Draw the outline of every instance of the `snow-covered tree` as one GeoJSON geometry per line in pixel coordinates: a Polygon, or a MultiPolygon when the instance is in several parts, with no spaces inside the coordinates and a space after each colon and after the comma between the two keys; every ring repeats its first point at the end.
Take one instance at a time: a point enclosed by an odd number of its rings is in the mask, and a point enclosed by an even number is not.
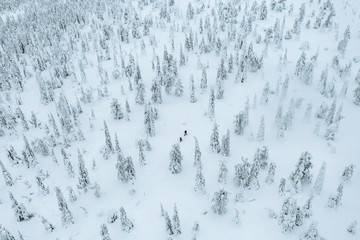
{"type": "Polygon", "coordinates": [[[1,167],[5,182],[5,183],[7,186],[11,186],[15,183],[14,182],[12,178],[11,175],[6,169],[1,160],[0,161],[0,167],[1,167]]]}
{"type": "Polygon", "coordinates": [[[312,159],[312,155],[308,152],[306,151],[301,154],[300,158],[297,163],[295,171],[290,175],[290,180],[293,186],[297,192],[301,191],[301,187],[304,185],[310,184],[312,179],[312,175],[310,171],[313,165],[312,165],[311,161],[312,159]]]}
{"type": "Polygon", "coordinates": [[[70,211],[67,204],[59,187],[55,187],[56,196],[57,196],[59,210],[61,211],[62,217],[62,222],[63,226],[67,227],[70,224],[74,224],[73,215],[70,211]]]}
{"type": "Polygon", "coordinates": [[[275,172],[276,168],[276,164],[274,163],[270,163],[268,171],[268,174],[265,180],[266,183],[268,184],[272,184],[274,181],[275,172]]]}
{"type": "Polygon", "coordinates": [[[201,164],[201,153],[198,141],[196,137],[194,137],[195,143],[194,159],[194,166],[198,166],[198,164],[201,164]]]}
{"type": "Polygon", "coordinates": [[[209,100],[209,104],[207,114],[209,118],[214,119],[215,117],[215,92],[213,87],[211,87],[210,91],[209,100]]]}
{"type": "Polygon", "coordinates": [[[79,149],[78,150],[78,158],[79,164],[78,162],[79,172],[79,183],[78,188],[84,190],[84,192],[87,192],[88,189],[90,184],[90,181],[87,169],[85,166],[85,164],[81,153],[79,149]]]}
{"type": "Polygon", "coordinates": [[[120,104],[116,98],[113,98],[111,105],[111,112],[114,119],[122,119],[124,116],[124,114],[120,104]]]}
{"type": "Polygon", "coordinates": [[[128,218],[125,210],[122,206],[120,209],[120,218],[122,229],[122,231],[129,232],[130,232],[130,231],[134,226],[133,222],[128,218]]]}
{"type": "Polygon", "coordinates": [[[217,214],[221,215],[225,214],[227,210],[228,196],[228,192],[223,189],[221,189],[217,192],[215,192],[212,201],[213,203],[212,208],[213,212],[217,214]]]}
{"type": "Polygon", "coordinates": [[[102,240],[111,240],[110,236],[109,235],[107,226],[104,224],[102,224],[100,228],[100,234],[102,238],[102,240]]]}
{"type": "Polygon", "coordinates": [[[174,211],[172,219],[172,229],[174,233],[174,235],[180,235],[181,233],[180,221],[179,218],[176,203],[174,206],[174,211]]]}
{"type": "Polygon", "coordinates": [[[322,238],[318,232],[317,225],[317,224],[313,222],[313,224],[312,222],[309,228],[306,232],[300,239],[301,240],[324,240],[324,238],[322,238]]]}
{"type": "Polygon", "coordinates": [[[289,233],[293,231],[296,226],[296,221],[297,209],[296,200],[291,197],[289,197],[285,199],[282,206],[281,212],[279,215],[279,223],[284,233],[289,233]]]}
{"type": "Polygon", "coordinates": [[[182,171],[182,167],[181,163],[183,159],[180,149],[180,148],[179,144],[174,144],[170,153],[170,158],[169,169],[171,173],[179,173],[182,171]]]}
{"type": "Polygon", "coordinates": [[[9,195],[12,205],[12,209],[14,210],[15,218],[16,216],[16,221],[20,222],[22,221],[26,221],[32,219],[34,216],[34,214],[30,212],[28,212],[23,204],[18,202],[14,197],[12,193],[10,191],[9,195]]]}
{"type": "Polygon", "coordinates": [[[222,161],[219,166],[218,182],[223,183],[221,184],[226,184],[227,177],[228,171],[227,167],[224,161],[222,161]]]}
{"type": "Polygon", "coordinates": [[[345,182],[350,182],[351,179],[353,174],[353,170],[355,166],[354,164],[351,164],[345,168],[342,174],[342,180],[345,182]]]}
{"type": "Polygon", "coordinates": [[[343,185],[344,184],[340,183],[337,189],[337,193],[336,194],[332,194],[329,196],[327,206],[331,208],[336,208],[341,205],[341,201],[343,193],[343,185]]]}
{"type": "Polygon", "coordinates": [[[221,152],[223,156],[228,157],[230,156],[230,131],[228,128],[226,135],[222,136],[221,147],[221,152]]]}
{"type": "Polygon", "coordinates": [[[132,160],[131,156],[129,156],[125,158],[122,158],[119,162],[119,156],[121,156],[121,154],[119,154],[118,157],[118,162],[116,168],[117,166],[118,174],[117,172],[118,179],[119,179],[123,182],[134,181],[136,178],[134,165],[132,160]]]}
{"type": "Polygon", "coordinates": [[[213,128],[211,136],[210,137],[210,150],[214,153],[220,153],[221,149],[220,146],[219,137],[218,126],[215,121],[213,128]]]}

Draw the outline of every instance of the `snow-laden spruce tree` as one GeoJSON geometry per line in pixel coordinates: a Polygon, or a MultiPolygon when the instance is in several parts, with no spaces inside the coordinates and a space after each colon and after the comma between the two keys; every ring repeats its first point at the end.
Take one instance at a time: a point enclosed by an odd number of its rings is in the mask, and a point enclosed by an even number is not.
{"type": "Polygon", "coordinates": [[[111,111],[113,118],[119,120],[117,119],[122,119],[124,116],[124,114],[120,104],[116,98],[113,98],[111,105],[111,111]]]}
{"type": "Polygon", "coordinates": [[[11,186],[15,183],[14,182],[12,178],[11,175],[6,169],[1,160],[0,161],[0,167],[1,167],[5,182],[5,183],[7,186],[11,186]]]}
{"type": "Polygon", "coordinates": [[[340,183],[335,194],[331,194],[328,199],[327,206],[330,208],[337,208],[341,205],[341,201],[343,193],[343,185],[344,184],[340,183]]]}
{"type": "Polygon", "coordinates": [[[313,224],[312,222],[309,228],[306,232],[300,239],[301,240],[324,240],[324,238],[322,238],[318,232],[317,225],[317,224],[313,222],[313,224]]]}
{"type": "Polygon", "coordinates": [[[102,238],[102,240],[111,240],[110,235],[109,237],[108,229],[106,225],[107,224],[102,224],[100,228],[100,234],[102,238]]]}
{"type": "Polygon", "coordinates": [[[32,219],[34,216],[34,214],[30,212],[28,212],[23,204],[18,202],[14,197],[12,193],[10,191],[9,196],[10,199],[12,204],[12,209],[14,210],[15,218],[16,216],[16,221],[20,222],[22,221],[26,221],[32,219]]]}
{"type": "Polygon", "coordinates": [[[67,227],[70,224],[74,224],[73,214],[70,211],[62,193],[59,187],[55,187],[56,196],[57,196],[59,210],[61,211],[62,217],[62,222],[63,226],[67,227]]]}
{"type": "Polygon", "coordinates": [[[167,212],[165,211],[164,211],[165,227],[166,232],[170,235],[173,235],[174,233],[172,224],[169,216],[167,212]]]}
{"type": "Polygon", "coordinates": [[[195,93],[195,87],[194,78],[192,74],[190,77],[190,101],[191,103],[195,103],[197,100],[195,93]]]}
{"type": "Polygon", "coordinates": [[[207,74],[205,65],[202,69],[202,75],[200,83],[200,88],[202,93],[206,91],[207,87],[207,74]]]}
{"type": "Polygon", "coordinates": [[[79,164],[78,162],[79,172],[79,183],[78,187],[79,189],[83,189],[84,192],[88,192],[87,191],[90,186],[90,181],[87,169],[84,162],[83,157],[79,149],[78,150],[78,158],[79,164]]]}
{"type": "Polygon", "coordinates": [[[183,159],[180,148],[179,144],[174,144],[172,147],[170,154],[170,158],[169,169],[171,173],[179,173],[182,171],[182,167],[181,163],[183,159]]]}
{"type": "Polygon", "coordinates": [[[227,167],[224,161],[222,161],[219,166],[218,181],[219,182],[223,184],[226,184],[227,177],[228,171],[227,167]]]}
{"type": "Polygon", "coordinates": [[[4,227],[0,224],[0,239],[3,240],[16,240],[16,238],[4,227]]]}
{"type": "Polygon", "coordinates": [[[155,135],[155,117],[153,108],[150,103],[149,103],[145,105],[144,120],[145,127],[145,131],[146,135],[150,137],[154,137],[155,135]]]}
{"type": "Polygon", "coordinates": [[[243,189],[249,186],[249,181],[251,166],[249,163],[247,158],[242,157],[241,159],[241,163],[235,165],[235,175],[233,180],[235,184],[235,185],[239,186],[243,189]]]}
{"type": "Polygon", "coordinates": [[[105,140],[105,151],[107,155],[111,153],[113,153],[114,150],[113,147],[111,139],[110,133],[105,120],[104,119],[104,124],[105,140]]]}
{"type": "Polygon", "coordinates": [[[120,218],[122,229],[122,231],[129,232],[130,232],[130,231],[134,226],[133,222],[128,218],[125,210],[122,206],[120,209],[120,218]]]}
{"type": "Polygon", "coordinates": [[[235,128],[235,134],[240,135],[244,134],[244,130],[246,126],[246,124],[244,112],[241,112],[235,116],[235,122],[234,120],[235,128]]]}
{"type": "Polygon", "coordinates": [[[268,171],[268,174],[265,180],[266,183],[268,184],[272,184],[274,181],[275,172],[276,168],[276,164],[274,163],[270,163],[268,171]]]}
{"type": "Polygon", "coordinates": [[[226,157],[230,157],[230,131],[228,128],[226,135],[224,135],[222,136],[221,147],[221,151],[222,155],[226,157]]]}
{"type": "Polygon", "coordinates": [[[195,185],[194,189],[196,192],[205,193],[205,179],[203,174],[203,170],[202,166],[201,161],[197,164],[197,171],[195,179],[195,185]]]}
{"type": "Polygon", "coordinates": [[[55,230],[55,226],[51,223],[44,217],[40,216],[41,220],[42,223],[46,231],[49,233],[53,232],[55,230]]]}
{"type": "Polygon", "coordinates": [[[151,98],[153,102],[153,103],[160,104],[162,103],[162,94],[160,82],[158,77],[155,77],[153,80],[151,88],[152,93],[151,98]]]}
{"type": "Polygon", "coordinates": [[[350,182],[352,177],[355,165],[353,164],[351,164],[345,168],[342,174],[342,180],[345,182],[350,182]]]}
{"type": "Polygon", "coordinates": [[[312,156],[309,152],[306,151],[301,154],[300,158],[297,163],[295,171],[290,175],[290,180],[296,192],[302,191],[301,190],[302,185],[307,185],[311,183],[312,179],[312,175],[310,171],[313,165],[311,164],[312,156]]]}
{"type": "Polygon", "coordinates": [[[195,143],[194,158],[194,166],[198,166],[196,165],[201,164],[201,153],[198,141],[196,137],[194,137],[195,143]]]}
{"type": "Polygon", "coordinates": [[[125,183],[129,182],[127,181],[131,181],[133,182],[136,178],[134,165],[132,160],[131,156],[124,158],[123,158],[120,153],[118,156],[118,162],[116,166],[118,171],[117,175],[120,180],[125,183]]]}
{"type": "Polygon", "coordinates": [[[293,231],[296,226],[297,205],[295,199],[291,197],[289,197],[285,199],[282,206],[281,212],[278,217],[279,223],[284,233],[289,233],[293,231]]]}
{"type": "Polygon", "coordinates": [[[264,146],[260,148],[257,148],[254,157],[254,161],[256,161],[258,162],[261,169],[265,169],[267,167],[269,156],[268,150],[267,146],[264,146]]]}
{"type": "Polygon", "coordinates": [[[221,149],[219,139],[219,135],[218,126],[215,121],[214,123],[211,136],[210,137],[210,148],[211,152],[216,153],[220,153],[221,149]]]}
{"type": "Polygon", "coordinates": [[[212,201],[213,203],[212,208],[213,212],[217,214],[221,215],[225,214],[227,210],[228,196],[228,192],[223,189],[221,189],[217,192],[215,192],[212,201]]]}
{"type": "Polygon", "coordinates": [[[215,117],[215,92],[213,87],[211,87],[209,97],[209,103],[208,108],[207,115],[210,119],[214,119],[215,117]]]}
{"type": "Polygon", "coordinates": [[[174,206],[174,211],[172,219],[172,228],[174,235],[180,235],[181,233],[180,221],[179,218],[176,203],[174,206]]]}

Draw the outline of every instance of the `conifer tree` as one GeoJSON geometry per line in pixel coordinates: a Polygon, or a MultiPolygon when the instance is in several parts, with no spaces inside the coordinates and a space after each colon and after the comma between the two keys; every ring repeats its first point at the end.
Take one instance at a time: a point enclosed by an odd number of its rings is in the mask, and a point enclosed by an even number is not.
{"type": "Polygon", "coordinates": [[[171,221],[167,212],[165,210],[164,214],[165,222],[165,228],[166,232],[170,235],[173,235],[174,234],[173,229],[173,227],[171,221]]]}
{"type": "Polygon", "coordinates": [[[222,136],[221,147],[221,151],[223,156],[228,157],[230,156],[230,131],[228,128],[226,135],[222,136]]]}
{"type": "Polygon", "coordinates": [[[68,176],[72,178],[74,177],[74,173],[72,165],[64,149],[62,147],[61,151],[63,158],[64,165],[67,172],[68,176]]]}
{"type": "Polygon", "coordinates": [[[122,227],[122,230],[126,232],[130,232],[130,231],[134,226],[134,224],[132,222],[127,216],[125,209],[122,206],[120,209],[120,219],[122,227]]]}
{"type": "Polygon", "coordinates": [[[161,88],[158,78],[156,77],[155,79],[154,77],[151,88],[152,94],[151,98],[154,103],[161,104],[162,102],[162,97],[161,88]]]}
{"type": "Polygon", "coordinates": [[[170,172],[174,174],[175,173],[179,173],[182,171],[182,167],[181,163],[183,159],[180,149],[180,148],[179,144],[174,144],[170,153],[170,159],[169,168],[170,172]]]}
{"type": "Polygon", "coordinates": [[[282,206],[281,212],[279,216],[279,223],[284,233],[289,233],[293,231],[293,230],[296,226],[296,215],[297,211],[296,200],[291,197],[289,197],[285,199],[282,206]]]}
{"type": "Polygon", "coordinates": [[[62,215],[62,223],[65,227],[70,224],[74,224],[73,216],[69,209],[68,208],[67,204],[59,187],[55,187],[55,191],[57,196],[59,210],[61,211],[62,215]]]}
{"type": "Polygon", "coordinates": [[[239,114],[235,115],[235,122],[234,120],[235,128],[235,132],[237,135],[241,135],[244,134],[244,130],[246,125],[246,122],[244,112],[240,112],[239,114]]]}
{"type": "Polygon", "coordinates": [[[174,207],[174,211],[172,221],[172,228],[175,236],[176,235],[180,235],[181,233],[180,221],[178,215],[177,207],[175,203],[174,207]]]}
{"type": "Polygon", "coordinates": [[[197,172],[195,180],[195,185],[194,189],[196,192],[205,193],[205,179],[203,175],[202,169],[202,165],[200,161],[197,166],[197,172]]]}
{"type": "Polygon", "coordinates": [[[276,168],[276,164],[274,163],[270,163],[268,171],[268,174],[265,180],[266,183],[268,184],[272,184],[274,181],[274,177],[276,168]]]}
{"type": "Polygon", "coordinates": [[[21,159],[17,154],[16,151],[12,145],[11,144],[8,150],[7,148],[7,156],[12,165],[16,165],[20,163],[21,159]]]}
{"type": "Polygon", "coordinates": [[[322,238],[318,232],[317,225],[316,223],[311,223],[310,227],[309,228],[306,233],[305,233],[303,237],[300,238],[300,240],[324,240],[324,238],[322,238]]]}
{"type": "Polygon", "coordinates": [[[12,205],[12,210],[13,208],[16,219],[17,222],[26,221],[32,219],[34,216],[34,214],[27,211],[25,207],[22,203],[18,203],[18,202],[14,197],[12,193],[10,191],[9,195],[12,205]]]}
{"type": "Polygon", "coordinates": [[[85,166],[85,164],[81,153],[79,149],[78,150],[78,158],[79,164],[78,162],[79,172],[79,183],[78,188],[84,190],[84,192],[87,192],[88,188],[89,188],[90,182],[87,169],[85,166]]]}
{"type": "Polygon", "coordinates": [[[105,139],[105,149],[106,147],[105,151],[109,154],[109,153],[113,153],[114,150],[113,147],[111,139],[110,133],[107,126],[106,122],[104,119],[104,123],[105,139]]]}
{"type": "Polygon", "coordinates": [[[50,233],[54,231],[55,230],[55,226],[52,224],[45,218],[41,216],[41,221],[46,231],[50,233]]]}
{"type": "Polygon", "coordinates": [[[155,135],[155,125],[154,123],[155,119],[153,107],[152,107],[149,102],[147,105],[146,103],[144,115],[145,115],[144,123],[145,125],[145,131],[146,135],[150,137],[154,137],[155,135]]]}
{"type": "Polygon", "coordinates": [[[220,146],[219,137],[218,126],[215,122],[213,127],[211,136],[210,137],[210,148],[211,152],[216,153],[220,153],[221,150],[220,146]]]}
{"type": "Polygon", "coordinates": [[[218,190],[220,191],[214,193],[214,196],[212,200],[213,203],[212,208],[213,212],[219,215],[222,215],[226,213],[227,209],[228,196],[228,192],[223,189],[218,190]]]}
{"type": "Polygon", "coordinates": [[[135,170],[131,156],[129,156],[125,158],[120,157],[121,155],[120,153],[118,156],[118,162],[117,166],[118,174],[117,173],[118,179],[119,179],[123,182],[127,183],[130,179],[130,181],[134,181],[136,179],[135,170]]]}
{"type": "Polygon", "coordinates": [[[190,78],[190,101],[191,103],[195,103],[197,100],[196,96],[195,95],[195,87],[193,75],[191,75],[190,78]]]}
{"type": "Polygon", "coordinates": [[[281,196],[284,196],[285,194],[286,180],[285,178],[281,178],[279,188],[279,192],[281,196]]]}
{"type": "Polygon", "coordinates": [[[102,224],[101,227],[100,234],[102,238],[102,240],[111,240],[110,236],[109,235],[107,226],[104,224],[102,224]]]}
{"type": "Polygon", "coordinates": [[[353,174],[353,170],[355,166],[354,164],[351,164],[345,168],[342,174],[342,180],[345,182],[350,182],[351,179],[353,174]]]}
{"type": "Polygon", "coordinates": [[[337,190],[336,194],[332,194],[329,196],[327,206],[331,208],[336,208],[341,205],[341,201],[343,193],[343,185],[344,184],[340,183],[337,189],[337,190]]]}
{"type": "Polygon", "coordinates": [[[235,185],[239,186],[243,189],[249,186],[250,170],[251,166],[248,162],[248,159],[243,157],[241,159],[241,163],[235,165],[235,175],[233,180],[235,184],[235,185]]]}
{"type": "Polygon", "coordinates": [[[194,137],[195,141],[195,145],[194,158],[194,166],[199,166],[197,165],[201,164],[201,153],[198,141],[196,137],[194,137]]]}
{"type": "Polygon", "coordinates": [[[296,166],[296,168],[294,172],[290,175],[290,179],[295,189],[296,192],[301,191],[301,188],[303,185],[310,184],[312,179],[312,175],[310,171],[313,165],[311,164],[312,156],[309,152],[306,151],[302,153],[300,158],[296,166]]]}
{"type": "Polygon", "coordinates": [[[111,105],[111,112],[113,116],[113,118],[118,120],[123,118],[124,116],[120,103],[117,102],[119,101],[115,98],[113,98],[111,105]]]}
{"type": "Polygon", "coordinates": [[[227,167],[224,161],[222,161],[219,166],[218,182],[223,183],[221,184],[226,184],[227,177],[228,171],[227,167]]]}
{"type": "Polygon", "coordinates": [[[4,227],[0,224],[0,239],[5,240],[16,240],[16,238],[4,227]]]}
{"type": "Polygon", "coordinates": [[[14,184],[14,182],[11,176],[11,175],[6,169],[1,160],[0,161],[0,167],[1,167],[5,182],[6,185],[9,186],[13,186],[14,184]]]}
{"type": "Polygon", "coordinates": [[[347,230],[350,234],[355,235],[357,226],[357,222],[356,220],[352,222],[351,223],[348,227],[347,230]]]}
{"type": "Polygon", "coordinates": [[[208,110],[207,114],[209,118],[214,119],[215,117],[215,92],[213,87],[211,87],[210,92],[209,99],[209,103],[208,110]]]}
{"type": "Polygon", "coordinates": [[[204,66],[202,69],[202,75],[200,84],[201,92],[205,92],[207,88],[207,74],[206,69],[204,66]]]}
{"type": "Polygon", "coordinates": [[[261,104],[266,105],[264,104],[268,103],[270,90],[269,85],[269,81],[267,81],[264,86],[262,93],[261,104]]]}
{"type": "Polygon", "coordinates": [[[145,155],[144,152],[142,144],[139,144],[139,161],[142,166],[146,165],[145,155]]]}

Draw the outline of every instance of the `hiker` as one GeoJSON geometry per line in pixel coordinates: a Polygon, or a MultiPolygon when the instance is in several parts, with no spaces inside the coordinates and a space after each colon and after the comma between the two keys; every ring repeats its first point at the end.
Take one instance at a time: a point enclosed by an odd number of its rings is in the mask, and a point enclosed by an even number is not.
{"type": "Polygon", "coordinates": [[[184,136],[187,136],[187,130],[184,131],[184,136]]]}
{"type": "Polygon", "coordinates": [[[183,141],[181,136],[179,139],[180,143],[181,142],[183,141]]]}

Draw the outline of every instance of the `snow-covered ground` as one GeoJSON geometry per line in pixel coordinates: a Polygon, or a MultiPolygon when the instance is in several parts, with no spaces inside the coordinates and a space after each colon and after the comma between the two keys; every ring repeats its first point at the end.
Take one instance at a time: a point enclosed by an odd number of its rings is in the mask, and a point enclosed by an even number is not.
{"type": "MultiPolygon", "coordinates": [[[[356,1],[287,1],[283,10],[276,10],[284,1],[266,1],[267,17],[260,21],[260,0],[254,8],[254,1],[190,1],[195,12],[193,19],[188,19],[188,1],[125,1],[126,3],[107,1],[82,2],[37,0],[32,9],[27,5],[21,5],[15,12],[2,12],[0,53],[1,115],[0,159],[12,179],[11,185],[0,177],[0,239],[11,239],[4,229],[20,240],[19,231],[24,239],[102,239],[99,226],[106,224],[111,239],[300,239],[307,231],[311,223],[316,222],[319,234],[326,239],[358,239],[360,233],[350,234],[347,229],[353,221],[360,222],[360,161],[359,128],[360,108],[354,101],[354,90],[360,85],[360,4],[356,1]],[[185,89],[181,97],[174,95],[174,86],[169,95],[161,85],[163,104],[152,103],[152,82],[157,77],[156,60],[158,56],[162,73],[164,48],[176,60],[178,75],[185,89]],[[324,161],[326,168],[322,191],[319,195],[313,195],[311,216],[302,218],[302,222],[289,233],[283,233],[284,225],[280,224],[284,200],[291,196],[301,208],[312,195],[314,183],[324,161]],[[257,176],[260,187],[242,188],[234,183],[235,165],[242,163],[242,156],[252,165],[256,149],[264,146],[268,149],[268,164],[257,176]],[[112,152],[106,160],[102,152],[105,147],[105,120],[114,146],[116,133],[123,157],[132,156],[136,179],[125,183],[118,178],[118,153],[112,152]],[[313,180],[296,192],[289,178],[294,171],[302,153],[307,151],[312,155],[310,172],[313,180]],[[209,102],[211,86],[218,92],[217,73],[222,58],[227,69],[230,55],[234,58],[233,69],[224,81],[224,97],[215,101],[215,118],[209,118],[209,102]],[[262,58],[262,67],[252,73],[248,62],[247,77],[243,83],[236,80],[239,63],[251,44],[258,59],[262,58]],[[210,139],[214,123],[218,125],[220,141],[229,128],[230,134],[230,156],[210,151],[210,139]],[[65,96],[69,105],[77,112],[80,104],[82,111],[70,120],[75,131],[67,134],[61,127],[60,94],[65,96]],[[198,167],[194,165],[195,136],[198,140],[201,153],[202,171],[205,181],[204,193],[194,191],[198,167]],[[137,87],[133,76],[127,78],[125,69],[134,67],[138,63],[145,90],[145,103],[136,103],[137,87]],[[161,204],[172,220],[175,203],[180,221],[181,235],[169,235],[165,227],[165,220],[161,213],[161,204]],[[149,102],[158,110],[158,118],[154,120],[155,136],[147,136],[144,121],[145,104],[149,102]],[[226,213],[218,215],[212,210],[214,193],[221,189],[228,191],[226,213]],[[64,224],[54,187],[60,187],[75,223],[64,224]],[[175,143],[180,145],[182,172],[175,174],[169,172],[170,152],[175,143]],[[88,192],[79,188],[78,148],[83,156],[90,183],[88,192]],[[134,226],[129,232],[122,230],[122,220],[118,219],[113,223],[108,222],[110,212],[118,211],[123,207],[134,226]],[[248,100],[249,122],[241,136],[235,133],[235,116],[245,109],[248,100]],[[18,221],[9,192],[35,216],[25,221],[18,221]],[[50,82],[45,89],[62,80],[63,85],[53,88],[55,101],[41,102],[41,82],[50,82]],[[34,151],[37,164],[27,167],[22,152],[25,148],[24,135],[34,151]],[[147,139],[151,146],[151,151],[144,150],[146,165],[139,163],[139,139],[147,139]],[[115,119],[110,108],[114,97],[118,100],[126,117],[115,119]],[[344,184],[338,207],[328,207],[329,195],[336,194],[340,183],[344,184]],[[214,38],[213,49],[207,53],[201,53],[199,46],[203,37],[208,44],[208,34],[214,38]],[[266,32],[273,28],[278,19],[281,43],[276,43],[273,37],[266,39],[266,32]],[[63,162],[62,148],[66,152],[73,167],[74,177],[69,177],[63,162]],[[19,90],[15,77],[7,79],[14,71],[13,65],[18,67],[25,90],[19,90]],[[228,171],[226,182],[218,182],[219,165],[222,161],[226,164],[228,171]],[[271,185],[265,182],[270,162],[276,165],[274,181],[271,185]],[[343,54],[337,47],[349,25],[350,35],[343,54]],[[42,24],[41,18],[55,18],[58,10],[62,17],[49,28],[42,24]],[[7,154],[12,145],[16,151],[21,163],[13,165],[7,154]],[[326,68],[328,73],[325,93],[320,93],[320,76],[326,68]],[[35,139],[43,139],[49,153],[36,152],[35,139]],[[299,76],[295,75],[299,58],[306,53],[306,63],[299,76]],[[343,172],[351,164],[355,165],[351,181],[344,181],[343,172]],[[55,69],[67,66],[69,76],[56,78],[55,69]],[[154,20],[147,36],[143,35],[144,18],[154,20]],[[201,90],[202,66],[207,69],[207,89],[201,90]],[[196,102],[191,102],[190,75],[194,77],[196,102]],[[297,34],[294,23],[301,15],[302,3],[306,9],[297,34]],[[316,115],[323,102],[329,107],[322,120],[316,115]],[[123,27],[128,30],[129,42],[123,42],[118,31],[123,27]],[[56,136],[49,118],[51,112],[54,117],[61,136],[56,136]],[[20,107],[30,128],[26,131],[16,108],[20,107]],[[45,218],[55,227],[53,231],[46,231],[40,217],[45,218]],[[264,140],[259,140],[259,129],[262,116],[265,123],[264,140]],[[207,16],[210,20],[210,28],[200,33],[199,22],[204,24],[207,16]],[[278,193],[281,178],[287,179],[285,194],[278,193]],[[193,50],[186,50],[186,37],[193,35],[193,50]],[[283,106],[280,125],[286,129],[280,130],[276,118],[279,106],[283,106]],[[75,192],[78,200],[70,201],[67,189],[70,185],[75,192]],[[36,176],[50,189],[48,193],[41,192],[36,176]],[[36,127],[29,122],[33,111],[41,125],[36,127]],[[332,3],[335,13],[327,27],[324,23],[330,13],[332,3]],[[186,58],[186,66],[180,66],[180,45],[186,58]],[[322,10],[324,14],[320,27],[314,28],[316,20],[322,10]],[[44,59],[44,71],[37,70],[37,58],[44,59]],[[83,99],[88,88],[94,99],[87,103],[83,99]],[[132,35],[135,24],[141,35],[136,40],[132,35]],[[106,55],[108,49],[110,60],[97,60],[97,55],[106,55]],[[100,196],[95,196],[93,187],[96,182],[100,187],[100,196]],[[13,129],[8,126],[12,115],[17,119],[13,129]],[[23,28],[27,20],[39,29],[23,28]],[[216,54],[216,39],[222,42],[220,53],[216,54]],[[85,140],[75,139],[79,128],[82,132],[85,140]],[[96,114],[91,128],[89,122],[92,111],[96,114]],[[112,75],[115,68],[121,74],[117,80],[112,75]],[[135,58],[135,65],[129,64],[129,53],[135,58]],[[221,20],[223,14],[228,16],[237,13],[233,18],[221,20]],[[59,53],[70,58],[61,63],[59,53]],[[39,18],[29,17],[31,12],[40,13],[39,18]],[[192,230],[195,222],[199,223],[199,231],[192,230]],[[284,39],[288,30],[292,35],[292,39],[284,39]],[[235,38],[230,38],[231,28],[235,29],[235,38]],[[168,18],[161,18],[161,11],[167,12],[168,18]],[[113,29],[106,41],[106,29],[113,29]],[[132,111],[126,114],[125,101],[132,111]],[[269,93],[262,91],[269,82],[269,93]],[[53,162],[52,149],[59,163],[53,162]],[[36,47],[36,43],[45,44],[43,49],[36,47]],[[351,70],[346,74],[345,67],[349,63],[351,70]],[[46,31],[50,32],[53,39],[46,38],[46,31]],[[26,47],[22,54],[19,41],[26,47]],[[106,88],[108,92],[102,95],[98,92],[106,88]],[[80,75],[83,66],[86,80],[80,75]],[[338,56],[338,67],[334,62],[334,56],[338,56]],[[245,30],[248,21],[252,30],[245,30]],[[331,117],[331,105],[336,106],[331,117]],[[333,128],[333,138],[327,133],[333,128]],[[312,66],[312,74],[305,68],[312,66]],[[288,89],[284,87],[288,75],[288,89]],[[312,82],[304,82],[309,75],[312,82]],[[241,41],[242,49],[235,48],[241,41]],[[119,65],[114,65],[114,55],[119,65]],[[79,16],[85,16],[85,24],[79,16]],[[312,108],[305,114],[310,103],[312,108]],[[226,26],[221,30],[222,20],[226,26]],[[28,16],[25,21],[19,16],[28,16]],[[217,29],[215,34],[214,15],[217,29]],[[104,70],[99,72],[99,64],[104,70]]],[[[271,37],[278,32],[271,31],[271,37]]]]}

